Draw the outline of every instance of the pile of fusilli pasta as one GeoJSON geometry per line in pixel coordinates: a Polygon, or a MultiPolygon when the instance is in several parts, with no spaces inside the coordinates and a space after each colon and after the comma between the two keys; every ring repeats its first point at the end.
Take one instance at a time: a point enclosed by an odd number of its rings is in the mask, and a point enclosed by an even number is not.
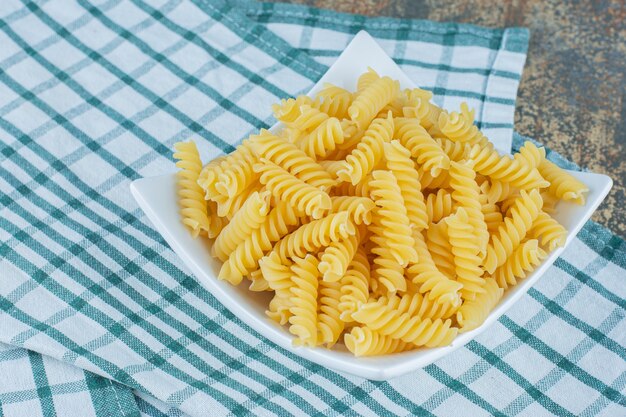
{"type": "Polygon", "coordinates": [[[401,91],[398,83],[371,70],[360,76],[356,93],[329,84],[312,99],[304,95],[273,106],[275,116],[284,126],[277,134],[264,130],[246,139],[233,153],[217,158],[203,167],[194,142],[176,143],[181,217],[194,236],[213,238],[212,254],[223,262],[218,278],[237,285],[246,277],[252,291],[269,291],[274,293],[266,314],[282,325],[287,325],[296,345],[331,346],[341,340],[354,355],[374,355],[449,344],[458,333],[478,327],[502,297],[503,291],[533,270],[551,250],[564,244],[567,232],[551,215],[558,199],[583,204],[587,187],[545,158],[545,150],[528,142],[514,157],[500,156],[474,124],[474,114],[463,104],[460,111],[448,113],[430,102],[433,94],[419,88],[401,91]]]}

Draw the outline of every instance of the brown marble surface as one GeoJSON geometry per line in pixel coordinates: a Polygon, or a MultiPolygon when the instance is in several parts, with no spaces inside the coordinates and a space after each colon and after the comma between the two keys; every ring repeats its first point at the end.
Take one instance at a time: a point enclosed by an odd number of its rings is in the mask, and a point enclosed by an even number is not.
{"type": "Polygon", "coordinates": [[[611,176],[615,184],[609,196],[592,218],[621,236],[626,237],[626,4],[623,0],[578,1],[502,0],[381,0],[296,0],[292,3],[300,3],[345,12],[377,16],[386,16],[464,22],[493,27],[522,26],[530,28],[531,36],[527,61],[520,87],[515,119],[516,129],[519,133],[536,138],[584,168],[611,176]]]}

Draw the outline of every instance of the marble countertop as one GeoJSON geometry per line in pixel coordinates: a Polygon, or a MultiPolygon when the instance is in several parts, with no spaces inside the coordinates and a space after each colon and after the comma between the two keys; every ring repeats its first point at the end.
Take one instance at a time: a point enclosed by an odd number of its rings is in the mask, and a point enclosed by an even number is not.
{"type": "Polygon", "coordinates": [[[626,8],[622,0],[603,0],[591,2],[571,2],[568,6],[557,0],[498,1],[474,0],[460,2],[456,0],[297,0],[293,2],[345,12],[369,15],[465,22],[492,27],[521,26],[530,28],[531,36],[527,61],[520,87],[515,119],[516,130],[520,133],[537,139],[586,169],[611,176],[615,184],[612,192],[592,218],[621,236],[626,238],[626,8]]]}

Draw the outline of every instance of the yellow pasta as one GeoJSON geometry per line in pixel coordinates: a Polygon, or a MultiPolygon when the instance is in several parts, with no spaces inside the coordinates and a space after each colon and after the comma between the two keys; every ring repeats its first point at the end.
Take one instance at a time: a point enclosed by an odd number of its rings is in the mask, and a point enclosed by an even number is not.
{"type": "Polygon", "coordinates": [[[372,173],[373,179],[369,182],[372,189],[372,197],[378,208],[375,212],[377,220],[375,224],[377,230],[376,234],[386,240],[385,244],[389,249],[393,257],[400,266],[405,267],[408,263],[417,261],[417,255],[408,217],[401,191],[395,176],[392,172],[383,170],[377,170],[372,173]]]}
{"type": "Polygon", "coordinates": [[[392,101],[399,91],[399,83],[388,77],[383,77],[373,81],[362,90],[356,97],[348,109],[348,113],[352,121],[356,122],[360,128],[363,128],[371,123],[376,116],[386,105],[392,101]]]}
{"type": "Polygon", "coordinates": [[[263,187],[261,183],[257,181],[255,181],[244,190],[233,197],[229,197],[225,195],[219,194],[214,197],[211,201],[216,203],[218,216],[224,217],[230,220],[236,212],[238,212],[247,200],[253,193],[262,191],[263,187]]]}
{"type": "Polygon", "coordinates": [[[372,222],[372,213],[376,206],[373,200],[367,197],[351,196],[334,196],[330,198],[332,202],[331,213],[336,213],[342,211],[347,211],[350,215],[350,217],[355,224],[359,225],[363,224],[368,225],[372,222]]]}
{"type": "Polygon", "coordinates": [[[353,313],[353,318],[358,322],[365,325],[375,331],[395,339],[399,339],[407,343],[411,343],[417,346],[425,346],[429,347],[444,346],[450,343],[454,338],[458,332],[457,328],[452,327],[452,321],[448,319],[444,321],[440,319],[433,320],[428,318],[424,319],[408,313],[401,313],[387,305],[375,302],[364,304],[357,312],[353,313]]]}
{"type": "Polygon", "coordinates": [[[461,162],[453,162],[451,164],[449,173],[450,177],[450,185],[453,190],[452,195],[452,199],[457,203],[458,207],[462,207],[467,214],[469,223],[472,226],[475,239],[478,239],[478,247],[481,254],[485,254],[489,238],[489,232],[487,227],[479,198],[480,190],[475,180],[475,173],[472,169],[473,163],[469,161],[461,162]]]}
{"type": "Polygon", "coordinates": [[[341,123],[338,119],[333,117],[326,120],[322,123],[313,131],[309,134],[300,138],[297,145],[310,157],[314,159],[322,158],[326,157],[328,153],[334,150],[338,144],[342,144],[344,141],[344,132],[341,123]]]}
{"type": "Polygon", "coordinates": [[[461,112],[454,112],[450,113],[442,112],[439,117],[438,122],[438,126],[442,134],[451,140],[456,142],[467,143],[471,145],[477,144],[480,146],[484,146],[489,142],[482,134],[474,124],[474,111],[469,109],[466,103],[461,103],[461,112]]]}
{"type": "Polygon", "coordinates": [[[298,224],[299,220],[293,208],[285,202],[281,202],[271,210],[263,224],[258,228],[254,230],[252,234],[231,253],[227,261],[223,263],[217,278],[230,282],[236,286],[244,276],[257,269],[259,260],[269,251],[273,248],[274,242],[278,241],[290,232],[292,227],[298,224]]]}
{"type": "Polygon", "coordinates": [[[246,278],[247,290],[268,294],[266,315],[291,334],[295,346],[334,348],[340,342],[356,356],[389,355],[408,350],[449,345],[457,334],[480,327],[505,293],[539,266],[552,250],[565,245],[568,231],[552,217],[559,201],[583,204],[588,187],[546,159],[546,150],[527,141],[514,156],[501,156],[474,124],[474,113],[464,102],[458,112],[446,112],[431,102],[433,93],[417,88],[400,91],[398,82],[369,70],[359,78],[356,93],[328,83],[315,95],[285,99],[271,108],[282,126],[250,135],[232,154],[221,156],[203,166],[194,142],[175,144],[178,172],[178,196],[182,222],[192,236],[213,239],[209,252],[223,263],[217,277],[237,286],[246,278]]]}
{"type": "Polygon", "coordinates": [[[337,86],[330,84],[326,84],[324,88],[316,95],[316,100],[312,105],[331,117],[335,117],[339,119],[345,119],[348,115],[348,109],[353,99],[353,93],[337,86]]]}
{"type": "Polygon", "coordinates": [[[541,162],[538,169],[541,174],[550,184],[548,190],[551,194],[561,200],[570,201],[576,204],[583,205],[585,204],[585,196],[589,189],[587,186],[570,174],[553,163],[544,158],[541,162]]]}
{"type": "Polygon", "coordinates": [[[227,226],[222,231],[215,241],[212,248],[212,255],[218,258],[223,262],[227,260],[230,254],[235,250],[238,245],[242,243],[257,229],[262,225],[269,210],[269,192],[265,192],[261,194],[254,192],[246,201],[227,226]]]}
{"type": "Polygon", "coordinates": [[[506,217],[503,224],[493,236],[487,250],[487,255],[484,262],[485,270],[489,273],[493,273],[497,267],[502,265],[524,238],[541,210],[543,202],[538,191],[536,189],[528,193],[522,190],[521,195],[515,202],[511,210],[511,215],[506,217]]]}
{"type": "Polygon", "coordinates": [[[294,206],[301,213],[311,216],[316,219],[323,217],[331,208],[331,202],[330,197],[325,191],[312,186],[297,178],[281,167],[264,158],[261,158],[261,163],[255,165],[255,171],[261,174],[260,181],[265,184],[275,197],[288,202],[294,206]]]}
{"type": "Polygon", "coordinates": [[[271,161],[286,170],[297,178],[314,187],[326,190],[335,184],[335,182],[329,173],[313,159],[293,144],[279,137],[274,135],[270,132],[262,129],[260,134],[251,136],[251,146],[259,155],[271,161]]]}
{"type": "Polygon", "coordinates": [[[372,123],[365,133],[361,141],[353,151],[348,155],[343,163],[343,168],[337,172],[337,176],[341,181],[350,182],[354,185],[363,180],[366,175],[371,172],[378,163],[383,157],[383,144],[390,141],[394,131],[394,125],[392,117],[390,113],[387,118],[378,118],[372,123]]]}
{"type": "Polygon", "coordinates": [[[431,224],[426,232],[426,240],[428,249],[435,264],[438,270],[452,280],[457,276],[453,259],[452,248],[449,240],[448,231],[448,226],[445,220],[445,218],[437,223],[431,223],[431,224]]]}
{"type": "Polygon", "coordinates": [[[368,356],[388,354],[405,351],[409,349],[410,345],[403,341],[386,336],[376,332],[367,327],[353,327],[350,332],[345,334],[344,338],[344,342],[348,350],[356,356],[368,356]]]}
{"type": "Polygon", "coordinates": [[[410,157],[410,152],[395,140],[384,144],[384,155],[387,161],[387,168],[392,172],[396,179],[405,205],[408,218],[411,225],[420,230],[424,229],[428,227],[428,217],[423,195],[420,189],[421,185],[419,179],[419,175],[416,169],[414,161],[410,157]]]}
{"type": "Polygon", "coordinates": [[[370,265],[365,253],[362,248],[358,248],[348,267],[346,272],[341,279],[340,296],[338,307],[340,311],[340,319],[348,324],[353,321],[351,314],[357,310],[360,304],[367,302],[369,294],[370,265]]]}
{"type": "Polygon", "coordinates": [[[332,242],[336,242],[356,233],[356,229],[349,217],[349,213],[343,210],[342,212],[330,214],[321,219],[315,220],[302,226],[282,239],[274,246],[274,250],[284,259],[295,256],[300,257],[304,257],[307,253],[315,251],[322,247],[328,246],[332,242]]]}
{"type": "Polygon", "coordinates": [[[308,254],[303,258],[294,257],[294,263],[291,267],[292,273],[292,280],[294,284],[291,288],[291,302],[289,322],[289,331],[297,337],[293,342],[296,346],[302,345],[315,346],[318,344],[318,303],[317,299],[318,295],[318,262],[315,256],[308,254]]]}
{"type": "Polygon", "coordinates": [[[545,251],[539,247],[539,242],[534,238],[523,243],[515,249],[506,262],[495,271],[493,277],[501,288],[505,289],[517,283],[517,279],[521,279],[526,277],[527,273],[537,267],[546,256],[545,251]]]}
{"type": "Polygon", "coordinates": [[[464,158],[465,160],[470,148],[468,144],[463,142],[458,142],[445,138],[434,138],[435,141],[451,161],[461,162],[464,158]]]}
{"type": "Polygon", "coordinates": [[[504,290],[500,288],[494,279],[488,278],[485,283],[484,292],[478,294],[474,300],[466,301],[459,309],[456,316],[461,332],[469,331],[478,327],[484,322],[488,315],[498,303],[502,297],[504,290]]]}
{"type": "Polygon", "coordinates": [[[429,91],[418,88],[409,89],[404,91],[409,105],[403,108],[403,116],[405,117],[417,119],[422,126],[426,129],[429,129],[436,125],[442,109],[430,101],[434,95],[429,91]]]}
{"type": "Polygon", "coordinates": [[[215,188],[219,194],[232,198],[250,186],[256,180],[256,176],[253,170],[253,166],[257,161],[257,155],[252,151],[249,140],[245,140],[242,144],[238,146],[236,151],[227,156],[221,163],[222,171],[218,176],[218,181],[214,184],[215,188]]]}
{"type": "Polygon", "coordinates": [[[248,277],[250,280],[249,290],[251,291],[258,292],[269,291],[271,290],[267,281],[264,277],[261,270],[257,268],[257,270],[250,273],[248,277]]]}
{"type": "Polygon", "coordinates": [[[381,78],[378,73],[369,66],[367,71],[361,75],[359,77],[357,81],[357,93],[361,93],[375,81],[381,78]]]}
{"type": "Polygon", "coordinates": [[[201,187],[197,183],[202,169],[202,165],[196,145],[192,142],[180,142],[175,145],[176,152],[173,157],[179,161],[175,165],[181,169],[178,174],[178,182],[181,210],[182,221],[191,231],[193,237],[197,237],[200,233],[208,233],[211,229],[211,221],[208,214],[207,202],[204,199],[204,194],[201,187]]]}
{"type": "Polygon", "coordinates": [[[303,95],[296,98],[283,99],[279,104],[274,104],[272,107],[273,112],[276,119],[284,123],[293,123],[302,113],[301,107],[304,105],[312,105],[313,101],[310,97],[303,95]]]}
{"type": "Polygon", "coordinates": [[[451,193],[445,189],[439,189],[436,193],[432,193],[427,196],[425,204],[428,220],[428,224],[440,222],[439,221],[443,218],[451,214],[453,209],[453,205],[451,193]]]}
{"type": "Polygon", "coordinates": [[[344,329],[345,324],[340,318],[341,311],[339,307],[339,302],[341,293],[340,291],[341,283],[337,281],[332,282],[321,280],[318,285],[319,297],[318,323],[317,323],[319,339],[319,343],[324,344],[330,348],[338,341],[344,329]]]}
{"type": "Polygon", "coordinates": [[[429,300],[434,300],[441,304],[459,305],[461,301],[459,292],[463,286],[461,283],[449,278],[438,270],[429,252],[425,241],[420,232],[414,232],[416,248],[418,255],[418,262],[410,264],[407,268],[405,273],[407,278],[416,284],[420,284],[419,291],[422,295],[426,293],[429,300]]]}
{"type": "Polygon", "coordinates": [[[345,274],[350,263],[355,254],[360,241],[360,237],[357,228],[357,233],[332,243],[326,247],[320,257],[319,270],[322,275],[324,281],[331,282],[339,281],[345,274]]]}
{"type": "Polygon", "coordinates": [[[215,188],[215,184],[218,180],[219,175],[223,173],[222,163],[226,158],[226,156],[222,156],[215,159],[203,167],[198,176],[197,183],[205,193],[205,200],[213,199],[220,194],[215,188]]]}
{"type": "Polygon", "coordinates": [[[403,118],[396,118],[394,121],[396,129],[395,134],[403,146],[408,149],[420,165],[434,177],[438,176],[442,170],[448,169],[451,161],[444,151],[420,124],[415,119],[403,118]]]}
{"type": "Polygon", "coordinates": [[[468,157],[475,162],[474,168],[476,172],[488,176],[493,179],[510,183],[510,185],[527,190],[547,187],[549,184],[541,175],[538,170],[533,168],[529,165],[521,162],[520,159],[514,159],[507,156],[500,156],[491,143],[483,147],[476,143],[469,152],[468,157]]]}
{"type": "Polygon", "coordinates": [[[454,256],[455,271],[457,276],[457,281],[463,285],[461,292],[464,299],[474,299],[477,293],[483,292],[483,286],[485,281],[482,276],[484,272],[480,266],[481,262],[480,251],[480,244],[477,240],[467,212],[464,208],[458,207],[456,214],[445,219],[448,226],[448,233],[451,246],[451,250],[454,256]]]}
{"type": "Polygon", "coordinates": [[[565,244],[567,236],[567,230],[548,214],[543,211],[538,214],[538,215],[533,224],[531,229],[527,235],[532,239],[540,239],[541,245],[551,251],[552,251],[558,247],[563,247],[565,244]]]}

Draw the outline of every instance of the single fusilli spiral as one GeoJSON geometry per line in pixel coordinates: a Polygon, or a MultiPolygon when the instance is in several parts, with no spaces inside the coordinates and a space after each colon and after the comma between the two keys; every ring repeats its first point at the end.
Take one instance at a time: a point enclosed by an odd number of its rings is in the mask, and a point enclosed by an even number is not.
{"type": "Polygon", "coordinates": [[[344,329],[345,324],[340,318],[341,312],[339,307],[340,291],[341,284],[339,281],[331,282],[321,280],[318,287],[319,295],[319,302],[318,321],[317,323],[319,335],[319,343],[325,344],[331,348],[338,340],[344,329]]]}
{"type": "Polygon", "coordinates": [[[265,184],[275,197],[288,202],[300,212],[318,219],[324,216],[330,209],[332,204],[329,195],[325,192],[299,179],[281,167],[264,158],[261,158],[261,163],[254,166],[255,171],[261,174],[260,179],[261,183],[265,184]]]}
{"type": "Polygon", "coordinates": [[[559,167],[555,164],[549,161],[544,158],[539,165],[539,171],[544,178],[550,183],[548,190],[551,194],[558,198],[566,201],[570,201],[576,204],[583,205],[585,204],[585,196],[589,189],[586,185],[564,170],[559,167]]]}
{"type": "Polygon", "coordinates": [[[266,253],[272,249],[273,243],[278,241],[290,232],[291,228],[299,224],[299,219],[296,215],[295,210],[287,202],[282,202],[271,210],[267,217],[265,222],[231,253],[228,259],[222,266],[218,275],[219,279],[226,280],[236,285],[240,282],[244,276],[258,268],[259,261],[266,253]]]}
{"type": "Polygon", "coordinates": [[[341,119],[348,117],[348,109],[353,99],[353,93],[332,84],[326,84],[323,90],[321,90],[316,96],[316,100],[312,105],[327,114],[331,117],[335,117],[341,119]]]}
{"type": "Polygon", "coordinates": [[[365,133],[361,141],[353,151],[348,155],[343,163],[344,167],[336,173],[341,181],[350,182],[354,185],[362,181],[364,177],[374,169],[383,156],[383,146],[385,142],[389,142],[393,136],[394,126],[393,118],[389,115],[386,119],[380,118],[373,121],[365,133]]]}
{"type": "Polygon", "coordinates": [[[476,172],[490,177],[491,179],[510,183],[511,185],[521,189],[546,188],[549,184],[541,175],[537,169],[533,169],[527,164],[521,163],[519,159],[513,159],[507,156],[500,156],[491,143],[486,146],[474,145],[469,152],[468,157],[475,162],[474,168],[476,172]]]}
{"type": "Polygon", "coordinates": [[[208,233],[211,229],[211,221],[209,217],[207,205],[202,188],[198,184],[198,179],[203,166],[196,146],[194,142],[180,142],[175,144],[175,149],[174,158],[178,160],[176,166],[181,169],[178,173],[178,193],[180,197],[179,203],[181,207],[180,211],[183,223],[190,229],[193,237],[197,237],[201,233],[208,233]]]}
{"type": "Polygon", "coordinates": [[[469,216],[464,208],[459,207],[455,215],[450,216],[445,220],[448,226],[448,233],[454,259],[457,281],[462,284],[461,294],[464,299],[473,299],[477,293],[483,292],[482,288],[484,284],[483,271],[480,266],[481,262],[479,243],[477,241],[474,230],[469,221],[469,216]]]}
{"type": "Polygon", "coordinates": [[[347,323],[353,321],[351,316],[353,312],[357,310],[360,304],[367,302],[369,294],[370,265],[365,253],[361,248],[357,248],[357,251],[349,265],[347,270],[341,280],[340,297],[339,307],[341,320],[347,323]]]}
{"type": "Polygon", "coordinates": [[[324,281],[333,282],[339,281],[345,274],[350,263],[355,254],[360,241],[360,237],[357,228],[357,233],[346,238],[333,242],[328,246],[324,250],[320,257],[319,269],[324,281]]]}
{"type": "Polygon", "coordinates": [[[291,299],[291,287],[294,285],[292,280],[291,261],[283,263],[276,253],[271,252],[266,256],[259,260],[259,267],[270,288],[275,291],[274,299],[270,303],[266,312],[268,316],[282,325],[286,324],[291,314],[289,310],[292,304],[291,299]]]}
{"type": "Polygon", "coordinates": [[[396,118],[394,121],[396,130],[395,135],[403,146],[410,151],[411,154],[423,168],[424,170],[429,172],[433,177],[437,177],[442,171],[449,168],[450,160],[443,150],[421,125],[415,119],[401,118],[396,118]]]}
{"type": "Polygon", "coordinates": [[[370,67],[369,66],[367,71],[360,75],[357,81],[357,93],[361,93],[375,81],[381,78],[380,77],[377,72],[370,67]]]}
{"type": "Polygon", "coordinates": [[[482,209],[479,199],[480,190],[478,185],[475,180],[475,173],[472,167],[473,163],[470,161],[456,162],[452,161],[449,172],[450,178],[450,185],[453,190],[452,195],[452,199],[456,202],[457,206],[464,208],[466,212],[475,235],[475,239],[478,239],[478,247],[481,254],[484,254],[489,240],[489,234],[482,209]]]}
{"type": "Polygon", "coordinates": [[[222,231],[215,241],[212,248],[212,254],[223,262],[227,260],[231,253],[257,229],[264,223],[269,210],[269,192],[266,191],[261,194],[255,192],[249,196],[239,211],[235,214],[230,222],[222,231]]]}
{"type": "Polygon", "coordinates": [[[493,277],[501,288],[505,289],[517,283],[517,279],[525,278],[527,273],[536,268],[547,255],[539,246],[538,240],[532,239],[520,244],[513,252],[503,265],[495,270],[493,277]]]}
{"type": "Polygon", "coordinates": [[[376,234],[386,239],[385,245],[390,251],[393,257],[400,266],[405,267],[408,263],[417,261],[417,254],[414,247],[415,243],[412,234],[407,211],[398,182],[392,172],[384,170],[377,170],[372,173],[373,178],[370,182],[371,192],[372,198],[376,204],[375,217],[374,223],[377,229],[382,229],[381,233],[377,230],[376,234]]]}
{"type": "Polygon", "coordinates": [[[351,120],[357,123],[360,128],[364,128],[369,125],[376,116],[387,104],[391,102],[398,93],[399,89],[399,83],[388,77],[383,77],[373,81],[359,93],[349,107],[348,112],[351,120]]]}
{"type": "Polygon", "coordinates": [[[488,195],[481,192],[478,197],[481,206],[481,210],[484,218],[484,221],[487,227],[489,234],[495,233],[500,225],[503,223],[503,217],[501,212],[498,206],[494,203],[489,202],[488,195]]]}
{"type": "Polygon", "coordinates": [[[226,158],[226,156],[222,156],[214,159],[203,167],[198,177],[197,183],[204,191],[206,200],[212,199],[220,194],[216,189],[215,184],[217,183],[219,175],[223,173],[223,170],[221,164],[226,158]]]}
{"type": "Polygon", "coordinates": [[[478,294],[474,300],[466,300],[457,312],[457,322],[461,328],[461,332],[470,331],[480,326],[502,297],[504,290],[500,288],[494,279],[487,278],[484,288],[484,292],[478,294]]]}
{"type": "Polygon", "coordinates": [[[483,147],[489,142],[474,124],[474,110],[470,110],[465,102],[461,104],[461,111],[449,113],[443,112],[439,115],[438,124],[439,130],[450,140],[457,142],[467,143],[471,145],[478,144],[483,147]]]}
{"type": "Polygon", "coordinates": [[[406,280],[404,276],[404,268],[397,261],[389,248],[385,246],[387,238],[384,235],[384,229],[381,227],[371,226],[372,235],[369,241],[374,245],[371,249],[371,253],[374,257],[372,263],[373,270],[371,275],[372,281],[372,288],[382,294],[393,293],[400,291],[406,291],[406,280]]]}
{"type": "Polygon", "coordinates": [[[410,224],[420,230],[424,229],[428,227],[428,218],[424,198],[420,189],[421,185],[419,180],[419,176],[409,151],[400,144],[396,139],[388,143],[384,143],[384,152],[387,168],[392,172],[396,179],[405,205],[410,224]]]}
{"type": "Polygon", "coordinates": [[[407,313],[412,316],[416,316],[424,319],[427,318],[435,320],[438,319],[446,319],[450,317],[457,311],[459,304],[454,305],[450,303],[439,303],[428,299],[418,292],[411,294],[406,294],[400,297],[396,295],[386,297],[382,297],[377,300],[378,303],[385,305],[389,308],[392,308],[400,314],[407,313]]]}
{"type": "Polygon", "coordinates": [[[256,153],[265,158],[280,166],[299,179],[314,187],[324,190],[329,188],[336,183],[329,173],[313,159],[307,155],[295,145],[277,136],[266,130],[261,130],[260,134],[251,136],[251,144],[256,153]]]}
{"type": "Polygon", "coordinates": [[[289,317],[289,331],[296,336],[293,343],[297,346],[305,345],[310,346],[316,346],[318,342],[318,281],[319,277],[318,268],[318,261],[315,256],[308,254],[303,258],[294,257],[294,263],[291,267],[292,271],[292,280],[294,284],[291,288],[292,300],[292,304],[290,308],[291,317],[289,317]]]}
{"type": "Polygon", "coordinates": [[[544,160],[546,155],[545,148],[539,148],[535,146],[532,142],[526,141],[522,147],[520,148],[518,153],[513,156],[517,159],[522,158],[527,164],[533,168],[538,168],[543,160],[544,160]]]}
{"type": "Polygon", "coordinates": [[[237,147],[236,151],[228,155],[221,163],[222,171],[218,176],[218,180],[215,184],[215,188],[220,194],[231,198],[239,194],[257,180],[257,176],[253,170],[253,166],[257,161],[257,156],[252,150],[249,140],[245,140],[242,144],[237,147]]]}
{"type": "Polygon", "coordinates": [[[452,305],[459,305],[460,301],[460,297],[459,292],[463,286],[461,283],[447,277],[438,270],[428,250],[425,240],[421,233],[414,232],[416,250],[418,254],[418,262],[409,265],[405,272],[406,277],[413,282],[420,285],[419,292],[425,295],[429,299],[441,304],[448,303],[452,305]]]}
{"type": "Polygon", "coordinates": [[[344,342],[348,350],[356,356],[370,356],[387,354],[401,352],[408,349],[411,346],[404,341],[386,336],[372,330],[367,327],[353,327],[350,332],[345,334],[344,338],[344,342]]]}
{"type": "Polygon", "coordinates": [[[409,118],[416,118],[425,129],[429,129],[437,124],[438,119],[442,109],[430,101],[434,95],[429,91],[418,88],[406,90],[405,91],[409,105],[403,108],[403,116],[409,118]]]}
{"type": "Polygon", "coordinates": [[[437,267],[437,269],[449,278],[453,280],[456,276],[455,266],[453,259],[452,249],[448,235],[448,227],[445,218],[437,223],[432,223],[426,231],[426,236],[427,246],[433,261],[437,267]]]}
{"type": "Polygon", "coordinates": [[[299,148],[303,150],[305,154],[314,159],[322,158],[326,157],[329,152],[335,150],[336,146],[344,142],[344,133],[339,119],[331,117],[320,124],[317,128],[307,135],[300,138],[298,144],[299,148]]]}
{"type": "Polygon", "coordinates": [[[541,210],[543,202],[538,191],[536,189],[528,193],[522,190],[520,196],[515,202],[513,206],[510,210],[510,215],[505,218],[503,223],[492,237],[487,249],[487,254],[484,263],[485,270],[492,275],[496,268],[502,265],[524,238],[541,210]]]}
{"type": "Polygon", "coordinates": [[[293,123],[302,113],[301,106],[306,105],[312,105],[313,101],[309,96],[301,95],[296,98],[282,99],[280,103],[272,105],[273,112],[276,119],[284,123],[293,123]]]}
{"type": "Polygon", "coordinates": [[[299,130],[301,132],[310,132],[317,128],[317,127],[330,117],[327,114],[316,108],[308,104],[304,104],[299,107],[300,113],[293,121],[286,121],[284,122],[287,127],[299,130]]]}
{"type": "Polygon", "coordinates": [[[387,336],[420,346],[426,346],[430,347],[443,346],[450,344],[458,332],[458,329],[451,327],[452,321],[448,319],[444,321],[441,319],[432,320],[428,318],[424,319],[407,313],[399,313],[385,304],[376,302],[364,304],[357,312],[353,313],[353,318],[358,322],[365,325],[371,329],[387,336]]]}
{"type": "Polygon", "coordinates": [[[270,252],[259,260],[259,268],[268,283],[269,288],[278,293],[282,291],[288,291],[293,286],[293,282],[291,278],[292,274],[290,269],[291,261],[284,262],[276,252],[270,252]]]}
{"type": "Polygon", "coordinates": [[[325,217],[318,220],[314,220],[302,226],[279,241],[274,247],[274,251],[278,253],[282,259],[286,259],[290,257],[304,257],[308,252],[313,252],[322,247],[328,246],[332,242],[336,242],[356,233],[356,229],[354,225],[350,220],[348,212],[343,211],[338,213],[329,214],[325,217]]]}
{"type": "Polygon", "coordinates": [[[541,211],[535,220],[531,229],[527,235],[532,239],[540,239],[541,245],[551,251],[552,251],[558,247],[564,247],[567,237],[567,230],[559,223],[548,214],[543,211],[541,211]]]}

